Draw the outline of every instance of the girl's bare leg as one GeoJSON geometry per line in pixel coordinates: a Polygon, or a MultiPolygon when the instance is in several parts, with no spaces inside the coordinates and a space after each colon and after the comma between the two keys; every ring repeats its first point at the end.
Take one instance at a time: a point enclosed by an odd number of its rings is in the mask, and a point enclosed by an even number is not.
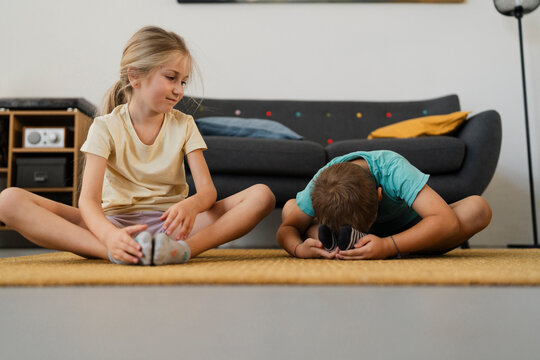
{"type": "Polygon", "coordinates": [[[192,232],[186,242],[190,246],[192,258],[196,256],[202,252],[238,238],[246,234],[251,230],[265,217],[275,208],[275,197],[269,188],[266,185],[258,184],[251,187],[229,197],[216,202],[214,206],[205,212],[198,215],[195,222],[192,232]]]}
{"type": "Polygon", "coordinates": [[[3,190],[0,194],[0,220],[32,242],[42,247],[56,250],[69,251],[85,257],[108,259],[106,247],[86,228],[79,209],[44,198],[22,189],[13,187],[3,190]]]}

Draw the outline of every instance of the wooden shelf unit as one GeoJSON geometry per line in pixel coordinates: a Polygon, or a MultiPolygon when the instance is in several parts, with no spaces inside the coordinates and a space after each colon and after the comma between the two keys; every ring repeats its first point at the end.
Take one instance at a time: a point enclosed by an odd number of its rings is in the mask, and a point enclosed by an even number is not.
{"type": "Polygon", "coordinates": [[[71,110],[8,110],[0,111],[0,191],[7,187],[16,186],[16,159],[20,157],[62,157],[67,158],[68,167],[66,173],[66,179],[70,179],[66,187],[41,187],[24,188],[27,190],[58,201],[57,197],[61,198],[62,202],[77,207],[79,192],[79,182],[82,171],[83,154],[79,150],[86,138],[92,119],[76,109],[71,110]],[[25,126],[38,127],[59,127],[66,127],[65,148],[23,148],[23,130],[25,126]],[[7,145],[5,139],[7,130],[7,145]]]}

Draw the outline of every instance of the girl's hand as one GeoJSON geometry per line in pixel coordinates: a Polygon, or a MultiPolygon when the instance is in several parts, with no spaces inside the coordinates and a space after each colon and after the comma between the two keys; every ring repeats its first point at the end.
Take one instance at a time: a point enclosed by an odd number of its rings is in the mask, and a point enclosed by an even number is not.
{"type": "Polygon", "coordinates": [[[308,238],[302,243],[296,246],[296,256],[300,258],[321,258],[333,259],[336,255],[339,249],[337,249],[331,252],[326,251],[323,247],[322,243],[318,240],[312,238],[308,238]]]}
{"type": "Polygon", "coordinates": [[[365,260],[369,259],[373,260],[380,259],[384,259],[396,255],[396,250],[390,237],[382,238],[372,234],[368,234],[360,239],[354,246],[354,249],[343,251],[339,251],[336,256],[337,259],[348,260],[365,260]]]}
{"type": "Polygon", "coordinates": [[[107,237],[105,243],[110,254],[114,259],[125,262],[134,263],[136,264],[143,255],[141,251],[141,246],[133,239],[133,235],[147,228],[147,225],[134,225],[123,228],[117,229],[107,234],[107,237]]]}
{"type": "Polygon", "coordinates": [[[160,218],[160,219],[165,221],[163,228],[170,237],[178,226],[182,226],[180,230],[177,234],[175,240],[186,239],[190,234],[194,224],[198,212],[193,207],[189,206],[189,200],[183,200],[170,207],[160,218]]]}

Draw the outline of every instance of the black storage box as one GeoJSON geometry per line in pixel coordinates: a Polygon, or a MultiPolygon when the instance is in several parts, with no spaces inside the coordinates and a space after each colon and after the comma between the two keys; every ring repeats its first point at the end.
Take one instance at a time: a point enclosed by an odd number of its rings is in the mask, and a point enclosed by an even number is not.
{"type": "Polygon", "coordinates": [[[66,167],[67,159],[60,157],[36,157],[34,158],[16,158],[17,171],[16,182],[15,186],[25,188],[48,187],[66,187],[66,167]]]}

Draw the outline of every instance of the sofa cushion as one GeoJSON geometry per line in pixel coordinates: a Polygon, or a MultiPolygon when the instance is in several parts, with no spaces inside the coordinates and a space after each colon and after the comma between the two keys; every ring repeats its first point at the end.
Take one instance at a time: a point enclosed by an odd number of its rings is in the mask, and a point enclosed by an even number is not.
{"type": "MultiPolygon", "coordinates": [[[[249,175],[241,176],[233,174],[212,174],[212,179],[215,186],[218,191],[218,200],[231,196],[256,184],[264,184],[270,187],[276,198],[276,207],[283,207],[286,201],[295,198],[297,193],[303,190],[307,185],[311,179],[312,175],[301,177],[274,176],[270,175],[249,175]]],[[[196,191],[192,177],[189,173],[186,178],[189,185],[190,195],[193,195],[196,191]]]]}
{"type": "Polygon", "coordinates": [[[321,167],[325,165],[326,155],[324,148],[319,144],[310,141],[261,139],[217,136],[203,136],[209,149],[204,152],[207,163],[212,174],[222,173],[227,174],[254,175],[312,176],[321,167]]]}
{"type": "Polygon", "coordinates": [[[406,120],[382,127],[375,130],[369,134],[368,139],[381,138],[407,138],[423,136],[430,136],[448,134],[455,130],[465,119],[470,112],[457,111],[450,114],[427,116],[406,120]]]}
{"type": "Polygon", "coordinates": [[[391,150],[396,152],[402,155],[421,171],[428,174],[444,174],[458,171],[461,167],[465,158],[466,148],[465,144],[461,139],[448,136],[437,136],[435,137],[427,137],[400,139],[377,139],[369,140],[365,139],[340,141],[327,146],[328,160],[354,151],[391,150]]]}
{"type": "Polygon", "coordinates": [[[299,140],[304,138],[281,123],[272,120],[264,119],[229,117],[205,117],[196,119],[196,123],[202,135],[217,136],[228,136],[245,137],[275,139],[294,139],[299,140]]]}

